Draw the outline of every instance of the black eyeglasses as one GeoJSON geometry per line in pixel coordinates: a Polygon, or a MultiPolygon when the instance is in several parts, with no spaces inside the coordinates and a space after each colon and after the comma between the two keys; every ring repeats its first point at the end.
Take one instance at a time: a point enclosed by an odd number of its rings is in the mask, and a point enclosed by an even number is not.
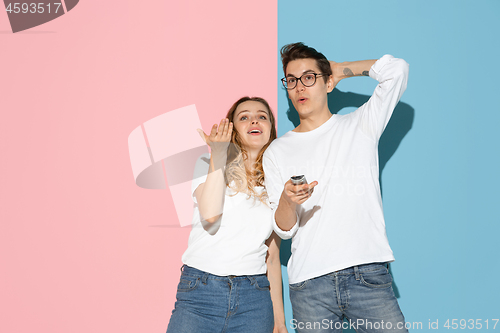
{"type": "Polygon", "coordinates": [[[287,90],[291,90],[295,88],[297,84],[298,80],[299,81],[306,87],[310,87],[314,85],[318,76],[321,76],[325,74],[308,73],[304,73],[301,77],[297,78],[293,76],[286,77],[281,79],[283,85],[287,90]]]}

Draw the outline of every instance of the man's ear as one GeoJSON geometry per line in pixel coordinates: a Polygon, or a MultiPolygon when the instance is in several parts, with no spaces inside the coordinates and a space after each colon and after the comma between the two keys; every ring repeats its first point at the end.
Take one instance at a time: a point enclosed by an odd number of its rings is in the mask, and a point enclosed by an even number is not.
{"type": "Polygon", "coordinates": [[[328,79],[326,83],[327,87],[327,93],[330,93],[335,87],[334,81],[333,79],[333,75],[329,75],[328,79]]]}

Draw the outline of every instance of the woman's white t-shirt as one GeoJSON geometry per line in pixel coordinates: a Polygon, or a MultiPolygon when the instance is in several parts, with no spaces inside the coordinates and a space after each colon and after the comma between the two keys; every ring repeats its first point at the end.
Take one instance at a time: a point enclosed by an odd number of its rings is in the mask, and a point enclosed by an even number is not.
{"type": "MultiPolygon", "coordinates": [[[[241,192],[236,193],[227,186],[222,216],[214,223],[205,222],[201,217],[194,193],[198,186],[206,181],[209,168],[210,154],[204,154],[197,161],[195,168],[195,174],[192,184],[192,192],[194,203],[194,209],[191,232],[189,238],[188,247],[182,257],[182,262],[187,265],[212,274],[221,276],[236,275],[250,275],[266,273],[266,265],[265,261],[268,248],[265,242],[270,236],[273,230],[272,221],[272,209],[258,199],[241,192]]],[[[260,193],[264,187],[255,187],[256,192],[260,193]]]]}

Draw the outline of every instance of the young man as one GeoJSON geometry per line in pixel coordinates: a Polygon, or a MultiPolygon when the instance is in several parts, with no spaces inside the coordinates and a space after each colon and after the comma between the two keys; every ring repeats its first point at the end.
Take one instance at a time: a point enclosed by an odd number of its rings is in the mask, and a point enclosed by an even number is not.
{"type": "Polygon", "coordinates": [[[359,332],[406,332],[404,319],[392,289],[392,280],[387,263],[395,260],[386,235],[379,181],[378,152],[378,141],[407,85],[408,65],[404,60],[385,55],[381,59],[341,63],[329,62],[324,55],[301,43],[285,45],[281,51],[285,77],[282,81],[300,118],[300,125],[273,142],[265,152],[263,163],[267,191],[274,210],[274,230],[283,239],[292,238],[292,255],[287,265],[294,318],[291,325],[299,332],[341,332],[342,328],[352,327],[359,332]],[[347,115],[332,115],[328,107],[328,95],[341,79],[359,75],[370,76],[379,82],[371,98],[357,110],[347,115]],[[312,183],[294,186],[289,177],[303,174],[312,183]],[[341,323],[346,317],[351,323],[341,323]]]}

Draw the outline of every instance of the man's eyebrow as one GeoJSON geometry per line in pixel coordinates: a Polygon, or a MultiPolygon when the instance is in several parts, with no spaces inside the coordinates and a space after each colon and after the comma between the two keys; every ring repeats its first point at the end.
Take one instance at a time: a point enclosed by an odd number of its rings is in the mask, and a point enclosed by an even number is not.
{"type": "MultiPolygon", "coordinates": [[[[302,75],[308,73],[314,73],[317,71],[310,69],[306,70],[302,73],[302,75]]],[[[291,74],[287,74],[287,77],[293,77],[297,78],[297,77],[291,74]]]]}

